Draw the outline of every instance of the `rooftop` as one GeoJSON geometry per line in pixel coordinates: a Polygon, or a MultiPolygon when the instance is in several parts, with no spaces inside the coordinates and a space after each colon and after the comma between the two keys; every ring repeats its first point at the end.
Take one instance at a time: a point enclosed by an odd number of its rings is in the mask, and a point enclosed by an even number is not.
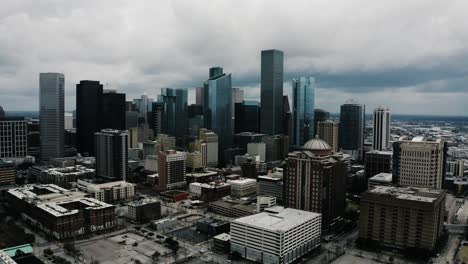
{"type": "Polygon", "coordinates": [[[404,187],[382,186],[378,186],[373,189],[367,192],[374,194],[388,195],[400,200],[416,201],[423,202],[432,203],[436,201],[440,197],[443,192],[442,190],[424,188],[404,187]]]}
{"type": "Polygon", "coordinates": [[[218,235],[213,238],[224,241],[229,241],[230,239],[230,235],[226,233],[222,233],[218,235]]]}
{"type": "Polygon", "coordinates": [[[390,173],[380,173],[370,178],[369,180],[373,181],[382,182],[391,182],[392,180],[392,174],[390,173]]]}
{"type": "Polygon", "coordinates": [[[284,208],[279,206],[275,206],[264,210],[266,211],[264,212],[249,216],[236,219],[232,222],[248,225],[267,230],[281,232],[285,232],[303,223],[315,218],[321,218],[321,214],[317,213],[310,212],[289,208],[284,208]]]}

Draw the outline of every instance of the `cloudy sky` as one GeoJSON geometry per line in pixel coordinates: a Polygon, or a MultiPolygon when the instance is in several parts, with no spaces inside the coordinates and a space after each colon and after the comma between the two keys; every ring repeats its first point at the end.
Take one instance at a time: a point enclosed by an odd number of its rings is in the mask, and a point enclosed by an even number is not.
{"type": "Polygon", "coordinates": [[[285,93],[290,92],[290,79],[297,76],[315,76],[317,81],[315,106],[337,113],[340,106],[345,100],[353,98],[366,105],[368,111],[379,105],[387,105],[395,113],[417,114],[468,115],[468,1],[464,0],[400,0],[307,1],[239,0],[234,1],[208,0],[154,0],[140,1],[106,0],[83,0],[77,1],[61,0],[0,0],[0,104],[7,110],[34,110],[38,108],[38,72],[63,72],[66,78],[66,108],[71,111],[75,106],[75,84],[82,79],[100,80],[108,88],[125,92],[128,99],[135,98],[145,92],[154,98],[162,87],[199,87],[207,77],[209,66],[221,66],[233,75],[233,86],[244,88],[247,99],[259,99],[260,50],[274,48],[283,50],[285,55],[285,93]]]}

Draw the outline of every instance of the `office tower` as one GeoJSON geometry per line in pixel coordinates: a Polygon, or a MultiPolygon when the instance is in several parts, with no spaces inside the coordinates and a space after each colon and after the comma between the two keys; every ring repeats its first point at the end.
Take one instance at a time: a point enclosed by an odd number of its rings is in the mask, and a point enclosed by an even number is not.
{"type": "Polygon", "coordinates": [[[342,156],[338,155],[333,155],[331,147],[324,141],[318,138],[314,138],[306,143],[303,151],[296,151],[289,153],[286,163],[284,174],[284,187],[285,195],[284,200],[285,206],[301,210],[317,212],[322,214],[322,225],[325,229],[338,218],[344,216],[346,196],[346,180],[347,168],[342,156]]]}
{"type": "Polygon", "coordinates": [[[232,100],[233,106],[236,103],[242,103],[244,100],[244,90],[242,90],[239,88],[232,88],[232,100]]]}
{"type": "Polygon", "coordinates": [[[35,119],[34,119],[27,121],[27,149],[28,155],[33,156],[37,159],[39,159],[40,153],[40,129],[39,120],[35,119]]]}
{"type": "Polygon", "coordinates": [[[1,105],[0,107],[0,120],[3,120],[5,117],[5,113],[3,108],[2,107],[1,105]]]}
{"type": "Polygon", "coordinates": [[[204,118],[205,128],[210,129],[218,135],[219,139],[219,157],[222,158],[222,151],[233,144],[233,126],[231,109],[232,99],[232,93],[231,74],[227,74],[223,73],[223,69],[219,67],[210,68],[210,77],[204,84],[204,118]]]}
{"type": "Polygon", "coordinates": [[[194,104],[202,106],[204,105],[204,94],[203,87],[197,87],[195,93],[196,91],[196,103],[194,104]]]}
{"type": "Polygon", "coordinates": [[[159,150],[163,151],[175,149],[176,144],[176,140],[175,137],[170,136],[166,134],[159,134],[157,137],[157,141],[159,145],[159,150]]]}
{"type": "Polygon", "coordinates": [[[16,170],[15,165],[13,161],[8,161],[1,159],[0,160],[0,186],[9,185],[15,184],[16,172],[16,170]]]}
{"type": "Polygon", "coordinates": [[[40,108],[40,135],[41,145],[40,147],[41,159],[46,161],[53,158],[63,157],[64,153],[64,101],[65,79],[63,74],[59,73],[40,73],[40,100],[39,104],[40,108]]]}
{"type": "Polygon", "coordinates": [[[136,111],[126,111],[126,129],[132,128],[134,127],[138,127],[138,112],[136,111]]]}
{"type": "Polygon", "coordinates": [[[104,129],[99,132],[95,133],[95,143],[96,165],[96,175],[99,177],[115,180],[126,180],[128,163],[128,133],[124,131],[108,129],[104,129]]]}
{"type": "Polygon", "coordinates": [[[263,50],[261,53],[261,113],[260,132],[264,134],[274,135],[283,133],[283,123],[282,119],[283,105],[283,52],[278,50],[263,50]]]}
{"type": "Polygon", "coordinates": [[[359,224],[359,238],[360,242],[370,245],[374,245],[378,244],[392,247],[415,250],[420,249],[432,251],[441,237],[444,227],[445,205],[446,194],[444,190],[439,190],[420,188],[402,188],[383,186],[378,186],[364,193],[361,197],[361,210],[359,224]]]}
{"type": "Polygon", "coordinates": [[[192,104],[188,106],[188,119],[189,117],[188,124],[189,134],[191,138],[196,138],[198,135],[200,129],[204,127],[203,118],[203,105],[192,104]]]}
{"type": "Polygon", "coordinates": [[[262,137],[262,143],[263,141],[266,145],[266,161],[269,162],[274,161],[278,161],[282,160],[287,157],[289,149],[289,137],[284,135],[267,135],[262,137]]]}
{"type": "Polygon", "coordinates": [[[315,81],[314,77],[300,77],[300,78],[292,80],[292,89],[293,97],[292,104],[293,108],[292,113],[293,133],[291,143],[296,146],[301,146],[310,139],[314,138],[316,131],[313,126],[314,118],[315,81]]]}
{"type": "Polygon", "coordinates": [[[164,108],[164,104],[161,102],[152,102],[151,112],[149,113],[148,114],[148,121],[149,127],[153,130],[155,138],[158,134],[161,134],[163,130],[162,129],[163,120],[164,108]]]}
{"type": "Polygon", "coordinates": [[[170,135],[175,136],[178,142],[182,142],[187,134],[188,130],[188,114],[187,110],[188,104],[187,102],[188,98],[188,94],[187,89],[161,88],[162,117],[162,121],[161,128],[162,133],[170,135]]]}
{"type": "Polygon", "coordinates": [[[321,109],[314,109],[314,131],[317,131],[317,126],[318,122],[322,122],[326,121],[330,119],[330,114],[328,111],[321,109]]]}
{"type": "Polygon", "coordinates": [[[0,158],[19,158],[24,157],[28,155],[28,138],[27,121],[19,119],[12,118],[8,118],[0,121],[0,158]]]}
{"type": "Polygon", "coordinates": [[[321,122],[323,121],[317,123],[317,129],[315,133],[322,139],[329,144],[333,151],[334,152],[338,152],[339,123],[329,120],[321,122]]]}
{"type": "Polygon", "coordinates": [[[260,106],[258,101],[251,101],[245,100],[241,103],[235,103],[235,120],[234,129],[235,133],[248,132],[253,132],[258,133],[260,128],[259,129],[260,123],[260,106]]]}
{"type": "Polygon", "coordinates": [[[391,119],[390,110],[387,108],[379,107],[374,110],[373,121],[373,146],[372,144],[374,150],[385,150],[390,148],[390,127],[391,119]]]}
{"type": "Polygon", "coordinates": [[[289,105],[289,100],[287,95],[284,95],[283,98],[283,126],[282,124],[283,130],[283,134],[287,136],[290,139],[293,133],[293,122],[290,104],[289,105]]]}
{"type": "Polygon", "coordinates": [[[373,150],[366,153],[365,158],[365,170],[366,178],[372,177],[380,173],[392,173],[392,165],[393,151],[383,151],[373,150]]]}
{"type": "Polygon", "coordinates": [[[205,129],[201,129],[199,133],[199,146],[195,150],[202,152],[202,167],[218,167],[219,147],[218,135],[211,131],[205,129]]]}
{"type": "Polygon", "coordinates": [[[263,142],[254,142],[252,143],[248,143],[247,146],[247,153],[252,156],[254,156],[258,155],[260,159],[260,161],[264,162],[266,159],[266,144],[263,142]]]}
{"type": "Polygon", "coordinates": [[[353,160],[363,160],[364,142],[365,114],[365,106],[357,103],[349,102],[341,105],[340,116],[340,133],[339,146],[342,152],[350,155],[353,160]]]}
{"type": "Polygon", "coordinates": [[[307,253],[320,246],[321,236],[321,214],[308,212],[275,206],[271,208],[266,208],[264,212],[236,219],[231,222],[231,254],[237,253],[243,258],[258,263],[291,263],[300,258],[307,253]]]}
{"type": "Polygon", "coordinates": [[[279,168],[275,168],[273,171],[268,173],[268,175],[262,175],[257,177],[257,194],[263,196],[271,196],[276,198],[278,204],[283,204],[283,169],[279,168]]]}
{"type": "Polygon", "coordinates": [[[463,159],[459,159],[461,160],[451,161],[447,161],[447,174],[451,176],[458,177],[464,177],[465,171],[465,160],[463,159]]]}
{"type": "Polygon", "coordinates": [[[126,111],[137,111],[136,106],[132,103],[134,102],[128,101],[126,101],[125,107],[126,111]]]}
{"type": "Polygon", "coordinates": [[[139,144],[151,139],[155,136],[153,130],[146,127],[133,127],[128,130],[128,138],[129,148],[139,148],[139,144]]]}
{"type": "Polygon", "coordinates": [[[394,179],[400,186],[407,186],[427,188],[442,188],[445,175],[445,164],[446,148],[443,140],[439,139],[432,141],[427,140],[423,137],[416,137],[411,140],[400,140],[394,143],[393,170],[394,179]]]}
{"type": "Polygon", "coordinates": [[[126,130],[126,112],[125,114],[126,95],[122,93],[118,93],[114,90],[103,90],[103,104],[102,109],[103,111],[102,124],[100,128],[105,129],[126,130]]]}
{"type": "Polygon", "coordinates": [[[64,113],[64,126],[65,130],[69,130],[74,128],[73,125],[73,114],[71,113],[64,113]]]}
{"type": "Polygon", "coordinates": [[[159,179],[158,184],[156,188],[158,191],[162,191],[174,189],[179,188],[185,188],[186,184],[186,156],[185,152],[181,152],[173,150],[169,150],[167,151],[160,151],[158,157],[158,171],[159,179]]]}
{"type": "Polygon", "coordinates": [[[258,142],[262,142],[263,137],[267,135],[263,134],[260,134],[252,132],[242,132],[234,135],[234,139],[235,145],[243,149],[245,153],[246,151],[247,153],[247,145],[250,143],[258,142]]]}
{"type": "Polygon", "coordinates": [[[98,81],[83,80],[78,84],[76,86],[76,115],[77,137],[77,150],[80,154],[94,156],[94,133],[99,132],[101,128],[105,128],[103,125],[103,85],[98,81]]]}

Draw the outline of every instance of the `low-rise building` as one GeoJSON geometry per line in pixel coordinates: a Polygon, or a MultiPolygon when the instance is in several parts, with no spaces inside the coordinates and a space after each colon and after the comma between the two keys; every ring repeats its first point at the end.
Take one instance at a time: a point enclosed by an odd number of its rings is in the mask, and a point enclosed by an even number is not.
{"type": "Polygon", "coordinates": [[[231,253],[236,252],[246,259],[260,263],[291,263],[316,248],[320,246],[321,232],[321,214],[276,206],[268,209],[261,213],[236,219],[231,222],[231,253]]]}
{"type": "Polygon", "coordinates": [[[377,186],[392,186],[392,173],[380,173],[376,175],[368,179],[368,188],[369,190],[377,186]]]}
{"type": "Polygon", "coordinates": [[[255,179],[245,178],[247,179],[242,179],[229,181],[229,182],[231,186],[231,196],[236,197],[241,197],[253,194],[255,194],[257,190],[257,182],[255,179]]]}
{"type": "Polygon", "coordinates": [[[38,181],[45,184],[54,184],[64,188],[71,189],[73,184],[76,184],[79,179],[90,179],[95,177],[95,170],[79,165],[74,165],[76,166],[53,168],[49,168],[41,171],[38,178],[38,181]]]}
{"type": "Polygon", "coordinates": [[[14,162],[10,161],[7,161],[0,159],[0,186],[3,185],[10,185],[15,183],[16,174],[16,170],[14,162]]]}
{"type": "Polygon", "coordinates": [[[223,233],[218,235],[213,238],[213,250],[218,253],[223,254],[228,254],[230,251],[230,235],[227,233],[223,233]]]}
{"type": "Polygon", "coordinates": [[[47,184],[43,185],[26,185],[8,190],[8,204],[21,215],[24,221],[40,229],[47,234],[52,236],[57,239],[62,239],[71,238],[82,235],[114,228],[116,226],[115,211],[115,207],[111,205],[92,198],[87,198],[86,193],[77,191],[71,191],[52,184],[47,184]]]}
{"type": "Polygon", "coordinates": [[[144,223],[161,218],[161,202],[156,200],[150,199],[145,199],[143,200],[135,201],[128,204],[128,217],[132,222],[139,223],[144,223]]]}
{"type": "Polygon", "coordinates": [[[268,173],[268,175],[258,176],[257,181],[257,194],[260,196],[272,196],[276,198],[277,203],[282,204],[283,200],[283,170],[280,168],[275,168],[273,171],[268,173]]]}
{"type": "Polygon", "coordinates": [[[212,181],[220,174],[216,171],[206,170],[198,172],[190,172],[186,174],[186,179],[187,183],[197,182],[202,183],[207,183],[212,181]]]}
{"type": "Polygon", "coordinates": [[[241,217],[251,215],[256,213],[256,207],[251,201],[243,200],[230,200],[226,199],[224,200],[220,200],[213,202],[212,201],[209,205],[210,208],[214,213],[228,217],[241,217]]]}
{"type": "Polygon", "coordinates": [[[202,219],[197,222],[196,226],[198,231],[199,231],[208,235],[208,237],[213,237],[222,233],[228,233],[230,230],[230,223],[226,221],[210,219],[202,219]]]}
{"type": "Polygon", "coordinates": [[[256,204],[257,212],[262,212],[267,208],[275,206],[277,204],[276,197],[268,196],[257,196],[257,202],[256,204]]]}
{"type": "Polygon", "coordinates": [[[100,201],[107,202],[114,202],[129,199],[135,196],[135,185],[131,183],[124,181],[119,181],[104,183],[95,183],[91,181],[79,180],[77,182],[77,187],[81,190],[86,192],[92,197],[100,201]]]}

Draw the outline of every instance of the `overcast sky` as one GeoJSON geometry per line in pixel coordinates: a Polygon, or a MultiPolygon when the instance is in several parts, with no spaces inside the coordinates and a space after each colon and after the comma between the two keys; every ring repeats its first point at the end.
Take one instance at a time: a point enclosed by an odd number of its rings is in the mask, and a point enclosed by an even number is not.
{"type": "Polygon", "coordinates": [[[351,97],[365,104],[368,112],[379,105],[389,106],[394,113],[453,115],[468,115],[468,0],[447,0],[407,0],[277,1],[237,0],[233,1],[199,0],[186,1],[172,0],[125,1],[117,0],[76,0],[0,0],[0,104],[7,110],[38,110],[39,72],[63,72],[66,79],[66,109],[75,109],[75,85],[82,79],[99,80],[110,89],[116,89],[127,94],[127,100],[138,97],[145,92],[154,98],[162,87],[199,87],[207,77],[209,66],[220,66],[232,74],[233,86],[245,88],[246,99],[259,99],[260,50],[275,48],[284,51],[285,92],[290,92],[291,78],[298,76],[315,76],[317,83],[315,106],[337,113],[341,104],[351,97]]]}

